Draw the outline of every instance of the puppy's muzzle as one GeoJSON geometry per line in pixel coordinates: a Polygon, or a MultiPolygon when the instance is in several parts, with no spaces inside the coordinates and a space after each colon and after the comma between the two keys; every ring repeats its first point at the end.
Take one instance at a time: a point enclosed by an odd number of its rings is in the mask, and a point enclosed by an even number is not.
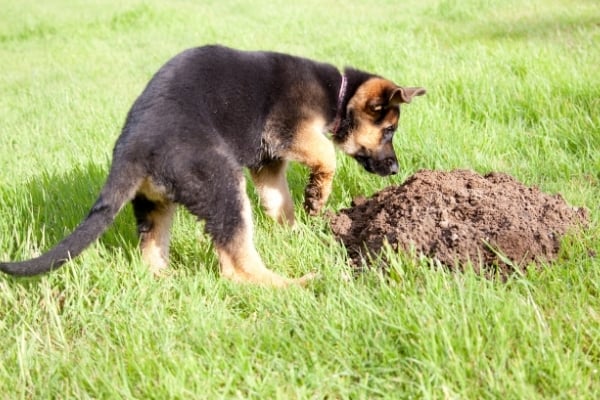
{"type": "Polygon", "coordinates": [[[354,156],[358,163],[363,166],[364,169],[371,173],[374,173],[381,176],[385,176],[397,174],[399,170],[399,168],[396,156],[392,152],[392,156],[385,156],[378,158],[371,156],[362,154],[358,154],[354,156]]]}

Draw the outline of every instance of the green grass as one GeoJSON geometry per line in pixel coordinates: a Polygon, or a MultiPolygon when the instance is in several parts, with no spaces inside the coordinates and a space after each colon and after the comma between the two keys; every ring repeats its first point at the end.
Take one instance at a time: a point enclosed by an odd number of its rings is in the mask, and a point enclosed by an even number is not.
{"type": "Polygon", "coordinates": [[[170,57],[187,47],[216,42],[244,49],[272,49],[373,71],[403,84],[425,86],[429,93],[405,108],[395,144],[402,170],[398,177],[383,179],[364,173],[356,163],[341,156],[329,208],[335,210],[348,206],[353,196],[368,195],[388,185],[397,184],[419,169],[471,168],[479,172],[504,171],[549,193],[561,193],[570,204],[590,208],[591,229],[564,242],[559,261],[525,277],[514,277],[505,283],[485,280],[472,273],[450,274],[403,255],[391,255],[393,272],[388,280],[373,272],[351,280],[344,249],[332,239],[323,218],[307,218],[300,208],[306,171],[296,165],[288,172],[301,223],[295,232],[275,225],[255,207],[257,246],[268,266],[291,277],[317,269],[323,276],[307,289],[272,290],[236,285],[219,278],[216,258],[201,225],[183,210],[177,214],[172,243],[172,274],[160,280],[150,277],[140,260],[131,210],[127,208],[110,231],[78,259],[51,275],[21,280],[0,276],[0,398],[273,398],[596,399],[600,394],[600,129],[600,6],[596,0],[570,0],[360,1],[137,1],[0,1],[0,259],[25,259],[46,250],[74,228],[94,201],[109,166],[111,150],[129,107],[154,72],[170,57]]]}

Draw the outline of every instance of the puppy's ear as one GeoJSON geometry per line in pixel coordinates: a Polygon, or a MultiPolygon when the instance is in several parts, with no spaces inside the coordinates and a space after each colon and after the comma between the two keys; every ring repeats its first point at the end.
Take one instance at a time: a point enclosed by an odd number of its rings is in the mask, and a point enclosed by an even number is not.
{"type": "Polygon", "coordinates": [[[413,97],[417,96],[421,96],[426,94],[426,90],[421,87],[397,87],[392,93],[389,100],[389,105],[398,105],[401,103],[410,103],[413,97]]]}

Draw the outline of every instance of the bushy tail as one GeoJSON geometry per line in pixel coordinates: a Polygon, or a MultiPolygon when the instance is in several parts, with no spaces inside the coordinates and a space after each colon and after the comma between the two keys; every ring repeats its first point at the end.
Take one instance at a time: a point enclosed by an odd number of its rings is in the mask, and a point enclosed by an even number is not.
{"type": "Polygon", "coordinates": [[[98,199],[87,216],[71,234],[65,238],[52,249],[36,258],[20,262],[0,263],[0,270],[6,273],[17,276],[31,276],[45,273],[58,268],[68,261],[80,254],[83,250],[93,242],[110,226],[125,203],[132,198],[137,186],[131,184],[139,180],[121,176],[115,177],[111,174],[98,199]]]}

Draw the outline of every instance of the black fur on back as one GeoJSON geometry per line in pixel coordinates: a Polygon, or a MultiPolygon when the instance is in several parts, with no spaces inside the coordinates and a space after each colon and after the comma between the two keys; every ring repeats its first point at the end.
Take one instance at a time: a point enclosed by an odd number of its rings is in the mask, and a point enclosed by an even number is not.
{"type": "MultiPolygon", "coordinates": [[[[341,76],[337,68],[331,65],[281,53],[240,51],[218,46],[207,46],[187,50],[174,57],[157,72],[130,111],[123,133],[116,145],[126,147],[131,141],[135,142],[134,154],[154,153],[156,149],[164,149],[166,141],[184,146],[200,141],[204,144],[200,148],[212,149],[214,145],[226,144],[240,165],[251,167],[259,164],[265,151],[276,154],[278,149],[264,149],[263,145],[274,145],[261,140],[267,122],[276,125],[285,144],[286,135],[292,135],[302,114],[310,111],[307,107],[317,110],[328,109],[327,119],[332,120],[335,116],[341,76]],[[203,131],[197,131],[199,123],[203,131]]],[[[356,89],[366,78],[367,74],[349,82],[349,92],[356,89]]]]}

